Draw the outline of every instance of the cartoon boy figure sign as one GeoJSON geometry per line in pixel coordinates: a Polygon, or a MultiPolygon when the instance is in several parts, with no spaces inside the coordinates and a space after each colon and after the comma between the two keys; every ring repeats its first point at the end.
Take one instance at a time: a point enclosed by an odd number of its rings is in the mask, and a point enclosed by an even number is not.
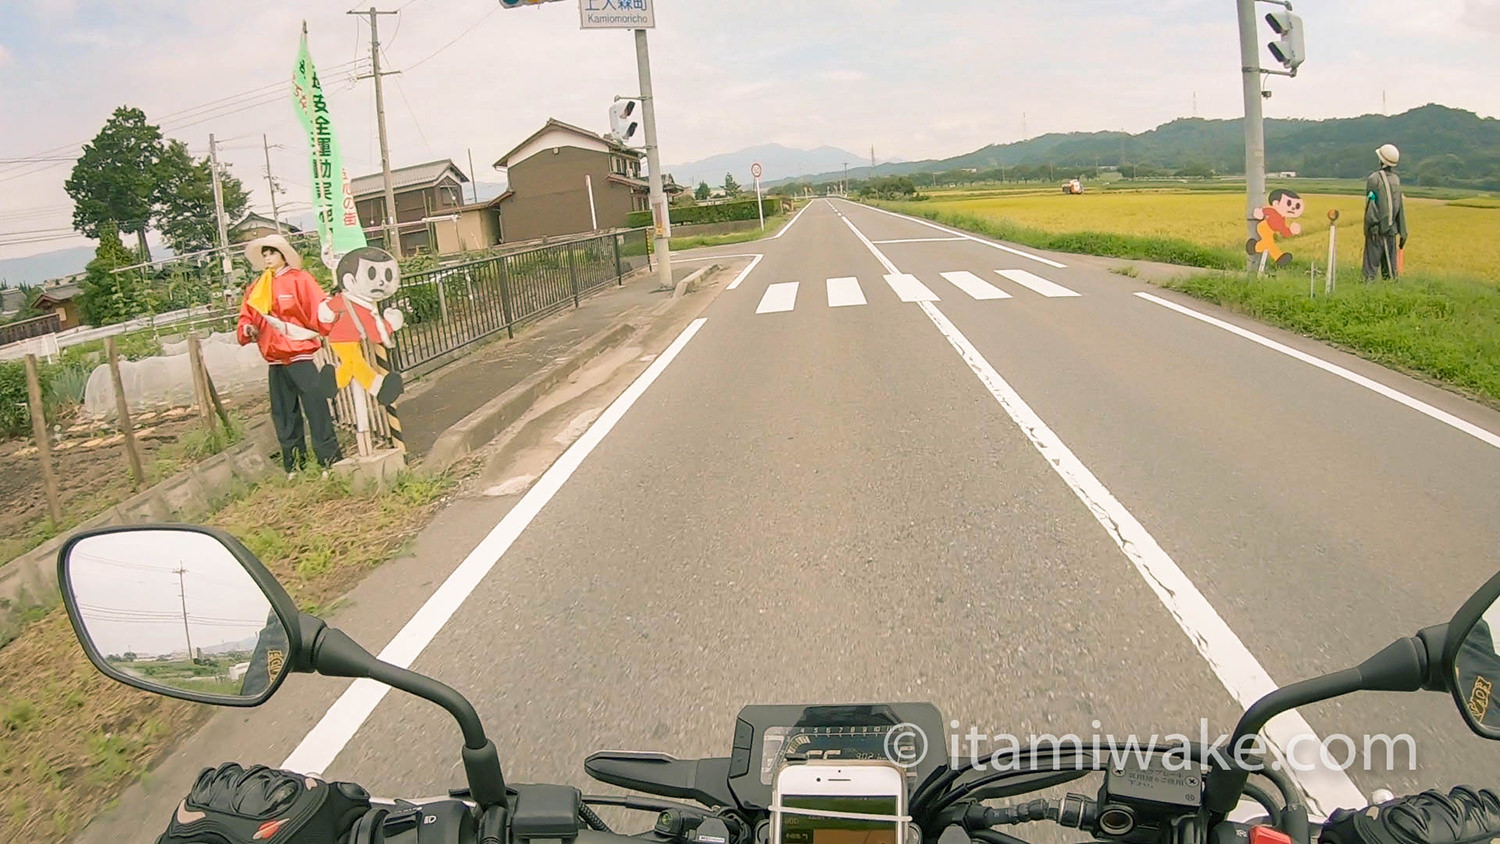
{"type": "Polygon", "coordinates": [[[399,286],[399,267],[395,258],[379,248],[361,247],[341,257],[336,269],[336,294],[319,307],[318,318],[325,325],[329,343],[338,359],[335,375],[337,388],[342,389],[355,380],[383,406],[390,407],[403,390],[399,373],[376,370],[365,357],[361,344],[365,339],[390,348],[392,334],[404,326],[404,315],[396,309],[377,310],[379,303],[392,295],[399,286]]]}
{"type": "Polygon", "coordinates": [[[1276,234],[1288,237],[1299,235],[1301,231],[1300,225],[1289,220],[1301,216],[1305,209],[1303,201],[1296,192],[1285,189],[1277,189],[1270,193],[1268,206],[1254,210],[1254,217],[1260,221],[1257,227],[1258,238],[1247,240],[1247,252],[1253,256],[1264,252],[1276,267],[1283,267],[1292,261],[1292,255],[1281,250],[1276,241],[1276,234]]]}

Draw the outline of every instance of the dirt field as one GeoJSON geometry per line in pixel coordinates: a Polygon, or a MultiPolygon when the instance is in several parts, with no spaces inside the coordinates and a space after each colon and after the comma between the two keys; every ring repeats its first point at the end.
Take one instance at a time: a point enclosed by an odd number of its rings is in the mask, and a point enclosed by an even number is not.
{"type": "MultiPolygon", "coordinates": [[[[53,457],[64,513],[62,531],[133,495],[129,465],[123,443],[123,435],[112,428],[83,423],[74,418],[54,428],[53,457]]],[[[0,441],[0,562],[5,562],[37,545],[56,533],[48,525],[48,508],[36,446],[30,438],[0,441]]],[[[133,418],[149,487],[188,466],[191,440],[202,437],[204,426],[194,409],[178,408],[171,411],[143,414],[133,418]]],[[[268,416],[268,401],[264,396],[236,401],[226,398],[226,409],[241,421],[253,422],[268,416]]]]}

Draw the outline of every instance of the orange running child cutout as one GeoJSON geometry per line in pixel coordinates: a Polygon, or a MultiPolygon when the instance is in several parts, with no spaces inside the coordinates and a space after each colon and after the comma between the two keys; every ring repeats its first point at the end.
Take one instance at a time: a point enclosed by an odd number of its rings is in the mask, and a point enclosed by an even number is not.
{"type": "Polygon", "coordinates": [[[1292,262],[1292,255],[1283,251],[1276,242],[1276,235],[1291,237],[1301,234],[1301,226],[1288,220],[1301,216],[1305,209],[1302,198],[1294,191],[1279,188],[1270,193],[1268,206],[1256,209],[1253,216],[1260,221],[1257,227],[1258,238],[1252,238],[1247,241],[1247,252],[1252,256],[1265,252],[1273,264],[1279,268],[1292,262]]]}

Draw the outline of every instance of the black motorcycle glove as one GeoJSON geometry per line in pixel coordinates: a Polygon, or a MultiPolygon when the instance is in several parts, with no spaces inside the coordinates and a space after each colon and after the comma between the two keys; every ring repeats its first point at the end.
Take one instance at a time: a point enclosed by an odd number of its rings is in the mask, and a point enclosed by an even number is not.
{"type": "Polygon", "coordinates": [[[157,844],[329,844],[340,844],[354,822],[370,808],[369,794],[355,783],[325,781],[263,766],[245,768],[235,763],[226,763],[216,768],[204,769],[185,799],[180,803],[165,833],[157,839],[157,844]]]}
{"type": "Polygon", "coordinates": [[[1336,810],[1327,820],[1319,837],[1320,844],[1474,844],[1488,841],[1500,834],[1500,800],[1493,791],[1459,785],[1446,794],[1436,790],[1429,790],[1417,795],[1402,797],[1360,810],[1336,810]]]}

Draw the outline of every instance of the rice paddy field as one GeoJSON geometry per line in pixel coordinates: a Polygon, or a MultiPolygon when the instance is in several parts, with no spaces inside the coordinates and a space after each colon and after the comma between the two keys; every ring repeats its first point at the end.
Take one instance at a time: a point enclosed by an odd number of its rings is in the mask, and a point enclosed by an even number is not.
{"type": "MultiPolygon", "coordinates": [[[[1074,197],[1057,192],[994,191],[978,196],[955,191],[933,193],[928,201],[882,204],[889,208],[922,216],[933,215],[974,217],[1054,234],[1085,232],[1184,241],[1240,259],[1246,238],[1244,201],[1242,193],[1214,190],[1095,191],[1074,197]]],[[[1410,196],[1406,198],[1410,238],[1405,257],[1406,272],[1426,276],[1454,276],[1500,284],[1500,197],[1484,196],[1444,199],[1410,196]]],[[[1337,239],[1339,270],[1359,267],[1363,245],[1361,229],[1364,201],[1359,195],[1300,192],[1308,208],[1298,222],[1303,234],[1281,240],[1282,248],[1294,254],[1299,263],[1311,261],[1326,267],[1330,232],[1328,211],[1339,211],[1337,239]]]]}

